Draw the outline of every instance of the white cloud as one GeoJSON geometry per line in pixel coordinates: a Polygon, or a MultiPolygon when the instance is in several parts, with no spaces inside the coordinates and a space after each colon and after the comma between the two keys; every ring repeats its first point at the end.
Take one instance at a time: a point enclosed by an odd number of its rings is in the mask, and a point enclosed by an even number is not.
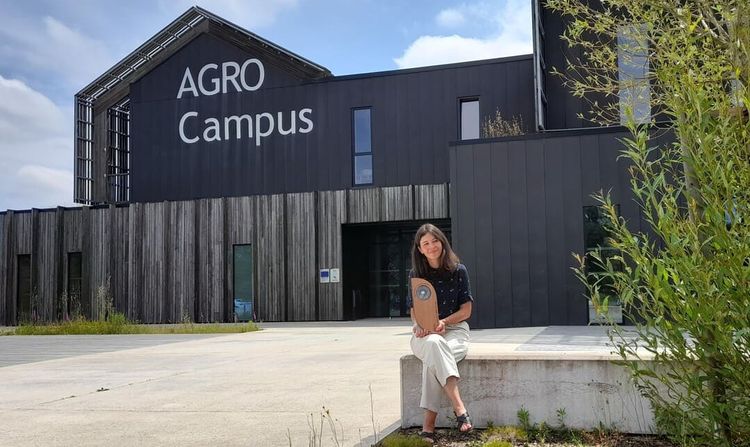
{"type": "Polygon", "coordinates": [[[62,78],[75,90],[82,88],[112,65],[114,60],[104,43],[86,36],[52,17],[44,17],[38,22],[30,23],[20,19],[6,20],[0,28],[0,34],[8,43],[0,48],[0,54],[10,65],[23,64],[25,70],[31,71],[38,70],[50,72],[56,77],[62,78]]]}
{"type": "Polygon", "coordinates": [[[30,203],[36,207],[71,206],[73,205],[72,195],[73,173],[68,170],[53,169],[45,166],[35,165],[24,165],[16,172],[16,184],[18,187],[17,198],[21,198],[25,202],[23,205],[26,209],[32,206],[25,203],[30,203]]]}
{"type": "Polygon", "coordinates": [[[393,59],[399,68],[406,68],[517,55],[532,53],[530,2],[523,0],[507,0],[504,7],[494,4],[480,3],[469,6],[463,6],[462,10],[477,27],[489,21],[495,31],[487,36],[479,38],[456,35],[442,36],[420,36],[408,47],[400,57],[393,59]]]}
{"type": "Polygon", "coordinates": [[[454,28],[463,25],[466,21],[464,14],[460,11],[456,9],[445,9],[440,12],[436,17],[436,23],[441,26],[448,28],[454,28]]]}
{"type": "Polygon", "coordinates": [[[72,165],[72,127],[65,113],[44,95],[30,88],[19,80],[7,79],[0,75],[0,126],[0,210],[9,209],[27,209],[33,207],[47,207],[72,204],[72,184],[73,180],[72,165]]]}
{"type": "Polygon", "coordinates": [[[278,15],[286,10],[296,8],[299,2],[298,0],[177,0],[160,0],[159,3],[162,9],[178,14],[196,4],[205,9],[222,17],[226,17],[235,23],[250,30],[269,26],[275,22],[278,15]]]}

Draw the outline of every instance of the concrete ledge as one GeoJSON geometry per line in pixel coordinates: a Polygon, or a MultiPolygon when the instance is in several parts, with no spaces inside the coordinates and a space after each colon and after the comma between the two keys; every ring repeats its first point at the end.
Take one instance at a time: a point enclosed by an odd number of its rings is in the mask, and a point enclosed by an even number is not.
{"type": "MultiPolygon", "coordinates": [[[[654,425],[653,414],[649,402],[639,394],[630,381],[628,370],[611,362],[619,357],[609,354],[577,352],[521,352],[515,353],[470,355],[459,364],[461,395],[476,426],[483,427],[490,423],[497,425],[518,425],[517,412],[522,407],[529,411],[531,423],[545,422],[553,426],[558,424],[557,409],[565,409],[565,425],[579,429],[597,429],[602,423],[604,427],[630,433],[652,433],[654,425]]],[[[411,355],[401,357],[401,423],[403,428],[421,426],[424,412],[420,407],[422,361],[411,355]]],[[[451,418],[453,413],[448,400],[444,396],[437,426],[444,427],[453,426],[451,418]]]]}

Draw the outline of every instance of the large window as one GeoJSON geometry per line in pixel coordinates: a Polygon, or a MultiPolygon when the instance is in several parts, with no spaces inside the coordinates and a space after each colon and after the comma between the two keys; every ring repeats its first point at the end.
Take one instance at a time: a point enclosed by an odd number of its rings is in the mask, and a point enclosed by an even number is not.
{"type": "Polygon", "coordinates": [[[460,140],[478,139],[480,132],[479,105],[479,98],[472,98],[470,99],[464,99],[460,100],[460,140]]]}
{"type": "Polygon", "coordinates": [[[354,109],[352,114],[353,128],[353,153],[354,185],[367,185],[373,183],[373,167],[372,144],[371,117],[371,108],[364,108],[354,109]]]}
{"type": "Polygon", "coordinates": [[[628,113],[632,113],[632,116],[636,123],[644,123],[649,121],[651,117],[648,50],[647,27],[643,25],[630,25],[619,29],[617,42],[618,50],[618,68],[619,84],[620,118],[621,124],[625,124],[628,118],[628,113]]]}

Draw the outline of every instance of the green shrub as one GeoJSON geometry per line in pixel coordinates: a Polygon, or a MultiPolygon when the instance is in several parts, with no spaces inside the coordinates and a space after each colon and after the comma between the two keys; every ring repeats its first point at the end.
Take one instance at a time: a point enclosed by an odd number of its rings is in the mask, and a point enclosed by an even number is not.
{"type": "Polygon", "coordinates": [[[579,256],[578,275],[596,307],[606,308],[609,289],[621,300],[624,316],[636,324],[634,329],[613,325],[612,341],[639,389],[651,402],[658,426],[679,443],[698,446],[733,447],[750,445],[750,218],[750,48],[750,11],[747,0],[715,0],[710,2],[662,0],[609,0],[592,7],[583,0],[549,0],[546,5],[565,17],[569,25],[562,39],[586,59],[572,59],[565,82],[577,97],[614,98],[610,101],[593,102],[592,119],[602,124],[618,122],[624,114],[630,136],[624,140],[623,163],[629,170],[637,208],[627,222],[609,193],[596,196],[609,219],[610,247],[620,254],[579,256]],[[629,82],[633,92],[646,85],[649,114],[647,122],[636,123],[633,108],[617,100],[629,82]],[[621,79],[620,58],[648,53],[643,78],[621,79]],[[600,270],[590,283],[586,267],[592,263],[600,270]]]}

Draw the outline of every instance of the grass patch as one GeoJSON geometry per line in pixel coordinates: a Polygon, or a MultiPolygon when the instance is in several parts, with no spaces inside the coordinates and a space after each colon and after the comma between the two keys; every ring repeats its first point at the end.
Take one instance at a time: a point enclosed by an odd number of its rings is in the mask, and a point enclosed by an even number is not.
{"type": "Polygon", "coordinates": [[[511,445],[516,442],[525,442],[529,441],[529,436],[525,429],[521,427],[507,426],[499,426],[501,427],[489,426],[482,434],[482,439],[488,443],[496,442],[500,443],[504,442],[511,445]]]}
{"type": "MultiPolygon", "coordinates": [[[[469,433],[462,433],[455,429],[445,429],[441,428],[436,430],[437,447],[524,447],[535,446],[558,447],[678,447],[678,444],[673,443],[663,436],[653,435],[639,435],[625,434],[612,431],[584,431],[560,427],[550,428],[544,435],[545,440],[541,441],[539,436],[528,433],[524,427],[505,426],[497,427],[490,426],[486,429],[476,429],[469,433]]],[[[414,447],[421,446],[421,440],[417,435],[421,428],[398,429],[375,446],[379,447],[392,446],[414,447]]]]}
{"type": "Polygon", "coordinates": [[[397,433],[389,436],[382,440],[378,445],[381,447],[431,447],[432,444],[424,440],[417,435],[406,435],[397,433]]]}
{"type": "Polygon", "coordinates": [[[104,321],[91,321],[80,318],[74,320],[47,324],[32,323],[22,324],[16,328],[5,331],[2,335],[85,335],[130,334],[202,334],[225,333],[241,333],[257,331],[261,329],[254,323],[220,324],[201,324],[189,322],[171,325],[153,325],[139,324],[128,321],[123,313],[114,313],[104,321]]]}

